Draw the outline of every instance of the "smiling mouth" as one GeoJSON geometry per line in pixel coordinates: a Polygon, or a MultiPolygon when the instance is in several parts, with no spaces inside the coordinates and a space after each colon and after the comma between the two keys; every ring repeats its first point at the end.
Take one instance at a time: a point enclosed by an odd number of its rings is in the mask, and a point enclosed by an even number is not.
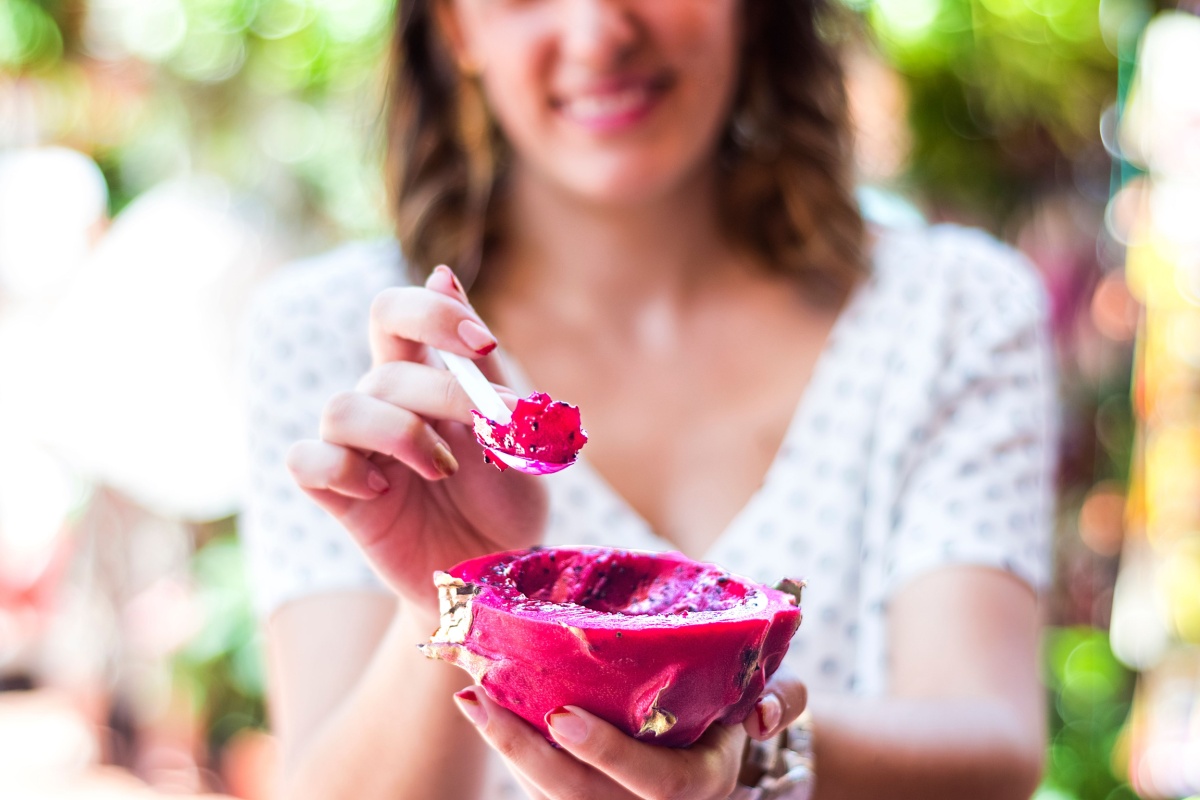
{"type": "Polygon", "coordinates": [[[571,121],[593,130],[616,130],[633,124],[647,117],[670,87],[671,81],[666,78],[629,80],[554,101],[553,105],[559,113],[571,121]]]}

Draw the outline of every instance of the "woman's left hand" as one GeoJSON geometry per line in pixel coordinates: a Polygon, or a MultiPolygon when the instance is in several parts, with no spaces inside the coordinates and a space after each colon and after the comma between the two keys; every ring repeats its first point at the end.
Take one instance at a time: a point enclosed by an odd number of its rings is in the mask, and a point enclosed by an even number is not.
{"type": "Polygon", "coordinates": [[[768,684],[750,716],[740,725],[713,724],[693,746],[678,749],[647,744],[628,736],[596,716],[575,707],[560,708],[546,717],[552,735],[563,749],[553,748],[538,731],[490,699],[480,687],[471,687],[455,696],[460,709],[477,727],[485,741],[503,757],[531,797],[541,800],[724,800],[734,792],[748,735],[761,741],[773,737],[799,716],[807,704],[806,686],[780,669],[768,684]]]}

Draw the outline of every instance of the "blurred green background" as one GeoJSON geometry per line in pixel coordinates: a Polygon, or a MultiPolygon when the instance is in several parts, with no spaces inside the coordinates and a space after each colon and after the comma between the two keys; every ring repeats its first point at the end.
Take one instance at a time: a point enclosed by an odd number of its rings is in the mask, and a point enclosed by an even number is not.
{"type": "MultiPolygon", "coordinates": [[[[851,24],[830,29],[845,39],[860,135],[861,180],[886,214],[911,203],[928,218],[978,224],[1017,244],[1039,265],[1049,290],[1066,404],[1055,590],[1049,600],[1044,656],[1051,737],[1041,799],[1134,797],[1127,774],[1134,675],[1114,657],[1107,634],[1122,541],[1137,427],[1130,398],[1137,313],[1120,277],[1126,249],[1104,224],[1111,197],[1142,174],[1111,142],[1133,74],[1140,34],[1161,7],[1143,0],[848,0],[851,24]]],[[[116,220],[155,188],[179,180],[217,179],[228,199],[225,210],[269,241],[259,247],[264,267],[348,239],[388,234],[379,171],[382,70],[392,4],[384,0],[1,0],[0,22],[0,153],[51,143],[81,151],[98,164],[108,188],[107,214],[116,220]]],[[[267,747],[245,733],[264,727],[262,667],[236,540],[236,501],[203,513],[145,501],[119,481],[86,471],[72,474],[69,512],[57,535],[73,543],[64,573],[77,578],[103,566],[90,541],[109,541],[106,527],[151,519],[181,542],[179,553],[163,562],[185,598],[172,605],[155,579],[129,577],[110,591],[113,608],[152,589],[153,607],[180,612],[162,624],[185,632],[158,649],[157,702],[138,700],[143,686],[111,663],[135,657],[111,642],[101,684],[110,701],[97,715],[114,731],[103,758],[125,765],[154,785],[262,797],[267,747]],[[193,758],[188,778],[138,754],[148,741],[174,741],[193,758]]],[[[11,668],[6,672],[40,677],[37,667],[11,668]]],[[[15,305],[0,294],[0,314],[15,305]]],[[[131,534],[126,553],[139,551],[131,534]]]]}

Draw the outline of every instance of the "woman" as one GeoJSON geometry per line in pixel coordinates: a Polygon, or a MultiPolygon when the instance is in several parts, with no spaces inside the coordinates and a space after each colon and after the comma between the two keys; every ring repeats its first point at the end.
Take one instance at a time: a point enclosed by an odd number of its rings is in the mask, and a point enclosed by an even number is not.
{"type": "Polygon", "coordinates": [[[265,289],[252,316],[250,370],[256,478],[245,526],[260,606],[268,618],[271,707],[285,749],[287,797],[725,798],[735,791],[747,736],[768,741],[810,708],[816,797],[1028,797],[1039,779],[1043,725],[1036,668],[1037,588],[1046,578],[1050,407],[1040,288],[1027,264],[983,235],[955,229],[866,232],[852,198],[845,99],[834,47],[817,34],[820,0],[406,0],[398,12],[388,160],[401,253],[388,246],[353,246],[286,271],[265,289]],[[806,617],[785,664],[744,726],[716,726],[693,748],[672,751],[631,740],[580,708],[550,719],[559,749],[472,687],[462,671],[422,658],[415,647],[438,625],[430,573],[477,554],[544,542],[677,549],[764,581],[807,576],[806,617]],[[579,405],[591,438],[580,463],[552,477],[534,478],[487,467],[469,430],[471,402],[429,355],[428,345],[470,356],[513,398],[536,388],[579,405]]]}

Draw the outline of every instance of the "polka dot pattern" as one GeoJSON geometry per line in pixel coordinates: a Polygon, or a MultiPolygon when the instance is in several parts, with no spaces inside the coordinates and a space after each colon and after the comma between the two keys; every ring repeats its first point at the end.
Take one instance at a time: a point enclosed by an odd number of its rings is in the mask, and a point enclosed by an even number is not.
{"type": "MultiPolygon", "coordinates": [[[[1020,256],[981,233],[946,225],[926,229],[881,232],[870,279],[857,291],[835,327],[763,484],[704,557],[749,577],[772,584],[784,575],[806,579],[804,622],[788,655],[789,666],[807,680],[812,691],[878,694],[887,690],[887,608],[892,597],[918,575],[955,563],[1004,569],[1039,589],[1048,581],[1054,405],[1043,292],[1035,272],[1020,256]]],[[[260,611],[265,613],[297,595],[380,585],[346,534],[292,485],[281,463],[290,441],[315,434],[322,404],[336,391],[351,387],[370,364],[365,335],[367,310],[376,292],[401,280],[397,253],[392,246],[354,246],[286,270],[263,289],[248,325],[246,367],[254,473],[244,526],[260,611]]],[[[545,478],[551,494],[550,544],[601,544],[659,550],[671,547],[583,459],[573,468],[545,478]]],[[[516,390],[530,391],[516,364],[510,364],[516,390]]]]}
{"type": "Polygon", "coordinates": [[[344,529],[314,503],[292,482],[283,461],[292,442],[317,436],[320,416],[327,400],[339,391],[352,388],[371,363],[366,345],[367,311],[371,297],[400,278],[399,251],[394,245],[375,243],[347,246],[327,255],[290,265],[270,278],[255,295],[244,325],[241,369],[248,415],[251,470],[250,491],[242,515],[241,528],[258,610],[263,616],[290,599],[328,591],[383,588],[344,529]]]}

